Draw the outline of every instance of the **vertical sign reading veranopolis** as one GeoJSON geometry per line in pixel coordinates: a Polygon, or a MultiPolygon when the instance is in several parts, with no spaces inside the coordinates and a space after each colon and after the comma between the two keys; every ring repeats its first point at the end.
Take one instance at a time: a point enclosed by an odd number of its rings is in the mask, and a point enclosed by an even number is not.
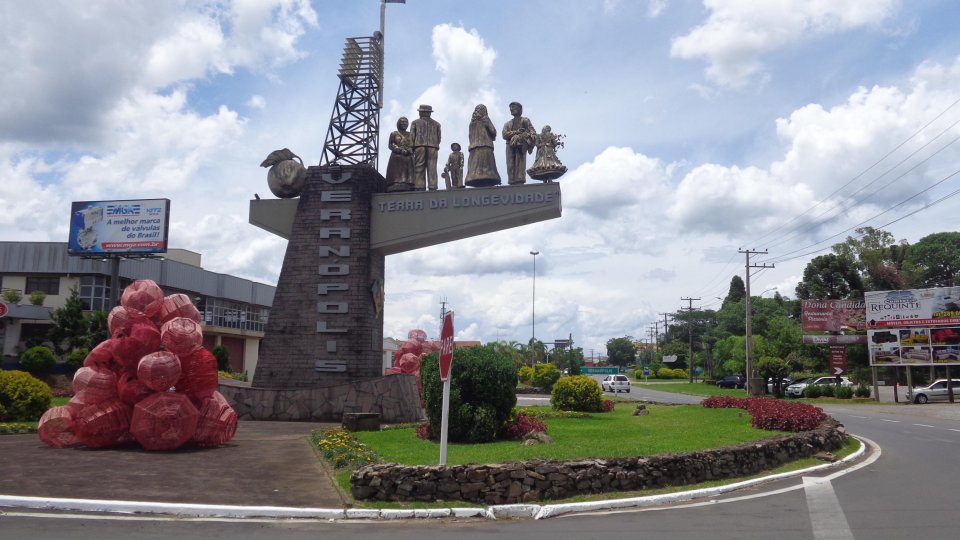
{"type": "Polygon", "coordinates": [[[382,321],[384,256],[370,250],[370,215],[372,194],[382,190],[383,179],[373,168],[359,166],[340,167],[312,167],[308,170],[304,190],[300,198],[263,343],[253,385],[265,388],[312,388],[341,384],[348,381],[382,376],[382,321]]]}

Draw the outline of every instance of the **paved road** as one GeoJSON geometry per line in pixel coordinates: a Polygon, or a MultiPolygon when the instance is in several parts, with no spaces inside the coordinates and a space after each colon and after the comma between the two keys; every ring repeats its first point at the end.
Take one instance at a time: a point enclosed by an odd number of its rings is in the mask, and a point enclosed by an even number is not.
{"type": "Polygon", "coordinates": [[[315,538],[319,535],[350,536],[360,539],[420,539],[424,536],[465,540],[494,537],[521,536],[529,540],[568,538],[608,538],[622,534],[651,540],[697,538],[750,540],[755,539],[800,540],[938,538],[956,538],[960,498],[955,496],[957,475],[954,466],[960,447],[960,405],[939,404],[935,405],[848,405],[824,407],[853,433],[874,440],[883,452],[847,474],[826,473],[781,481],[690,504],[644,510],[634,510],[562,517],[543,521],[423,521],[334,523],[312,522],[246,522],[121,519],[94,518],[81,521],[0,514],[0,537],[100,539],[106,537],[137,538],[229,538],[237,540],[270,536],[278,540],[315,538]]]}

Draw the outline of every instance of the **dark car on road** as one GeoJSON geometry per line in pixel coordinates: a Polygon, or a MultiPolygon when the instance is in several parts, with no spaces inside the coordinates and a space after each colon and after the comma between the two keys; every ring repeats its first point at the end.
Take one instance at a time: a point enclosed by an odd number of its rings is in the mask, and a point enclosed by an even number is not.
{"type": "Polygon", "coordinates": [[[721,388],[744,388],[746,379],[740,375],[728,375],[717,381],[717,386],[721,388]]]}

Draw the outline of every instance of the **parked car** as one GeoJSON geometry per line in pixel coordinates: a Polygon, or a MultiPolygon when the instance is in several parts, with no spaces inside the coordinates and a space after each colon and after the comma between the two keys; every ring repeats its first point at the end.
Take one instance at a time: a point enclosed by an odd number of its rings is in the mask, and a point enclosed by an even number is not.
{"type": "Polygon", "coordinates": [[[630,393],[630,382],[628,377],[624,375],[607,375],[601,382],[602,390],[616,393],[623,391],[630,393]]]}
{"type": "MultiPolygon", "coordinates": [[[[795,397],[802,397],[807,386],[814,384],[819,385],[836,385],[836,377],[832,376],[820,376],[801,379],[787,386],[785,391],[785,395],[795,397]]],[[[853,381],[842,375],[840,386],[853,386],[853,381]]]]}
{"type": "MultiPolygon", "coordinates": [[[[788,386],[794,382],[791,378],[787,377],[782,378],[781,387],[784,391],[788,386]]],[[[767,378],[767,389],[768,393],[773,393],[774,389],[774,380],[771,378],[767,378]]]]}
{"type": "MultiPolygon", "coordinates": [[[[929,385],[924,387],[918,387],[913,389],[913,399],[915,403],[924,404],[933,400],[949,400],[947,384],[947,379],[938,379],[929,385]]],[[[960,379],[952,379],[952,389],[956,400],[960,397],[960,379]]]]}
{"type": "Polygon", "coordinates": [[[717,381],[717,386],[721,388],[745,388],[746,379],[744,376],[738,375],[728,375],[717,381]]]}

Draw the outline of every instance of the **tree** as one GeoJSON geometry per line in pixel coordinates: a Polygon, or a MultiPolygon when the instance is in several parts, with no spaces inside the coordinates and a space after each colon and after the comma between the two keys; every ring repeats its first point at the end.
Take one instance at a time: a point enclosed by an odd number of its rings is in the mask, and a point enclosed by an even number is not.
{"type": "Polygon", "coordinates": [[[54,347],[56,354],[61,355],[74,349],[85,345],[84,341],[89,327],[83,313],[84,307],[76,287],[73,287],[63,307],[55,309],[51,314],[52,325],[47,334],[54,347]]]}
{"type": "Polygon", "coordinates": [[[960,232],[942,232],[928,235],[909,247],[906,253],[904,263],[911,277],[911,285],[916,288],[945,287],[960,285],[960,232]]]}
{"type": "Polygon", "coordinates": [[[746,291],[744,281],[738,275],[734,275],[730,283],[728,293],[723,301],[724,308],[728,303],[736,303],[742,301],[746,295],[746,291]]]}
{"type": "Polygon", "coordinates": [[[756,368],[760,375],[766,379],[772,379],[773,387],[773,392],[776,397],[783,397],[783,390],[782,386],[783,378],[787,377],[790,373],[788,363],[782,359],[777,357],[768,356],[760,358],[757,363],[756,368]]]}
{"type": "Polygon", "coordinates": [[[902,272],[904,256],[909,247],[905,240],[897,241],[893,235],[889,232],[871,227],[862,227],[854,230],[860,238],[849,236],[845,241],[832,246],[833,253],[854,261],[866,285],[866,290],[894,290],[903,288],[905,284],[905,278],[902,272]]]}
{"type": "Polygon", "coordinates": [[[803,279],[796,287],[797,296],[801,299],[836,299],[863,298],[864,285],[854,262],[847,257],[834,254],[827,254],[816,257],[805,267],[803,279]]]}
{"type": "Polygon", "coordinates": [[[624,366],[634,361],[636,351],[632,337],[628,336],[617,338],[612,338],[606,342],[606,350],[609,364],[618,366],[624,366]]]}

